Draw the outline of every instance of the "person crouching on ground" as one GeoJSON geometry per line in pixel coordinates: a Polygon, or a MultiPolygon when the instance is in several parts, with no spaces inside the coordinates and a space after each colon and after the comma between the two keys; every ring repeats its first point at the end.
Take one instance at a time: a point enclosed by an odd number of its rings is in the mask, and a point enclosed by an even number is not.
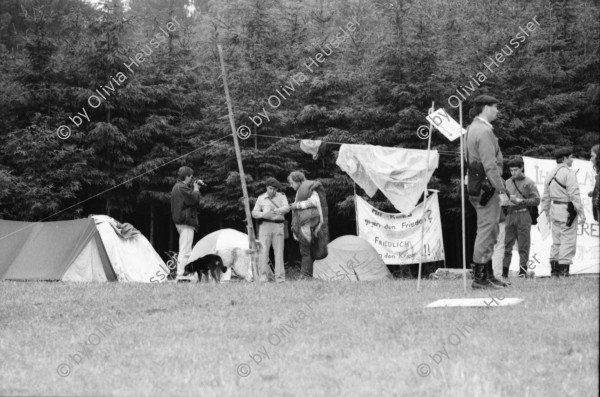
{"type": "Polygon", "coordinates": [[[177,181],[172,190],[171,195],[171,209],[173,221],[179,234],[179,252],[177,258],[177,280],[192,280],[192,276],[183,276],[184,270],[187,264],[192,251],[192,246],[195,232],[198,225],[197,213],[200,197],[199,186],[204,184],[201,180],[197,179],[192,184],[193,176],[193,170],[186,166],[178,168],[177,181]]]}
{"type": "Polygon", "coordinates": [[[528,207],[538,206],[540,203],[540,196],[534,181],[528,177],[523,172],[524,164],[521,157],[515,157],[508,162],[508,166],[511,173],[511,178],[507,179],[505,184],[510,196],[510,205],[506,207],[505,236],[505,249],[503,263],[502,277],[507,279],[512,256],[512,247],[517,240],[519,250],[520,262],[520,267],[519,276],[527,277],[527,264],[529,259],[530,245],[530,235],[532,220],[528,207]]]}
{"type": "Polygon", "coordinates": [[[274,213],[279,208],[284,208],[288,207],[288,201],[285,195],[276,191],[280,188],[280,184],[275,178],[269,177],[265,182],[267,191],[263,194],[259,196],[253,209],[252,216],[260,221],[259,232],[259,240],[262,244],[262,248],[259,265],[259,281],[263,282],[267,281],[268,259],[271,245],[273,246],[275,261],[275,282],[285,282],[284,255],[284,215],[280,213],[274,213]]]}
{"type": "Polygon", "coordinates": [[[292,230],[294,238],[299,243],[302,260],[301,265],[301,279],[309,279],[313,277],[313,262],[317,259],[322,259],[327,256],[327,245],[329,241],[328,216],[328,210],[324,188],[322,184],[318,181],[306,180],[305,175],[299,171],[293,171],[288,177],[288,182],[296,192],[295,202],[290,206],[277,210],[284,214],[293,210],[292,223],[292,230]]]}

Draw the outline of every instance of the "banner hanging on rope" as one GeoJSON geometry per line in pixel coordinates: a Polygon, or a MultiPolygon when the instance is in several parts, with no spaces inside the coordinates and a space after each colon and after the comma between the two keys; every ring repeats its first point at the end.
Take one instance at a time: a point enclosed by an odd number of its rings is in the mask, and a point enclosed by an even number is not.
{"type": "Polygon", "coordinates": [[[429,195],[426,201],[426,207],[423,202],[416,207],[411,214],[391,214],[379,211],[359,196],[355,196],[358,228],[358,235],[369,242],[376,250],[387,265],[409,264],[418,263],[421,232],[421,218],[425,209],[424,226],[425,226],[422,262],[441,261],[445,258],[438,198],[437,192],[429,195]]]}

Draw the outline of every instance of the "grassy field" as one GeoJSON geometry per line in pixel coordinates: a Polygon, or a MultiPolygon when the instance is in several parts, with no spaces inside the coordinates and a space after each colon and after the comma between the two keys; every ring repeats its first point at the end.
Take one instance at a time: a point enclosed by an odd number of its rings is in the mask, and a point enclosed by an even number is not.
{"type": "Polygon", "coordinates": [[[512,288],[494,293],[469,291],[466,297],[489,297],[490,308],[464,308],[424,309],[427,304],[439,298],[464,298],[461,280],[423,280],[418,294],[415,280],[352,283],[348,282],[300,281],[277,284],[139,284],[0,283],[0,395],[229,396],[413,396],[598,396],[599,351],[599,278],[572,277],[568,279],[513,280],[512,288]],[[490,299],[507,297],[524,298],[523,304],[500,308],[490,299]]]}

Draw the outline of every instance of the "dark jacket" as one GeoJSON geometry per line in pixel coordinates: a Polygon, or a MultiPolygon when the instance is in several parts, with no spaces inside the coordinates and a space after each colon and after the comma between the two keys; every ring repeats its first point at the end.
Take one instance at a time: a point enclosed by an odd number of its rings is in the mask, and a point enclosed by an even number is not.
{"type": "MultiPolygon", "coordinates": [[[[301,183],[298,189],[295,202],[301,202],[307,200],[315,190],[319,196],[323,217],[323,221],[326,226],[328,223],[328,210],[324,188],[320,182],[310,180],[306,180],[301,183]]],[[[292,229],[296,228],[299,230],[300,227],[308,223],[313,227],[317,226],[320,221],[319,208],[311,207],[306,209],[302,209],[294,211],[292,219],[292,229]]]]}
{"type": "Polygon", "coordinates": [[[171,195],[171,209],[173,222],[177,225],[199,226],[198,225],[197,213],[199,201],[201,196],[199,191],[193,191],[193,189],[179,180],[173,187],[171,195]]]}

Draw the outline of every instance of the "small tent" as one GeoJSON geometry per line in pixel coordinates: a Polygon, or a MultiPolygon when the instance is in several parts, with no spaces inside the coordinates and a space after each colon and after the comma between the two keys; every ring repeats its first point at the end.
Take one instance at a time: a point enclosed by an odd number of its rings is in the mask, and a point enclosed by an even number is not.
{"type": "Polygon", "coordinates": [[[364,281],[387,279],[393,279],[392,275],[387,267],[375,249],[371,246],[369,242],[359,237],[351,235],[347,235],[338,238],[328,244],[328,255],[325,259],[315,261],[313,267],[313,277],[331,281],[339,280],[364,281]]]}
{"type": "Polygon", "coordinates": [[[85,219],[51,222],[24,222],[0,220],[0,280],[59,281],[117,281],[150,282],[164,281],[169,273],[169,269],[144,236],[129,224],[122,224],[107,216],[99,215],[85,219]]]}

